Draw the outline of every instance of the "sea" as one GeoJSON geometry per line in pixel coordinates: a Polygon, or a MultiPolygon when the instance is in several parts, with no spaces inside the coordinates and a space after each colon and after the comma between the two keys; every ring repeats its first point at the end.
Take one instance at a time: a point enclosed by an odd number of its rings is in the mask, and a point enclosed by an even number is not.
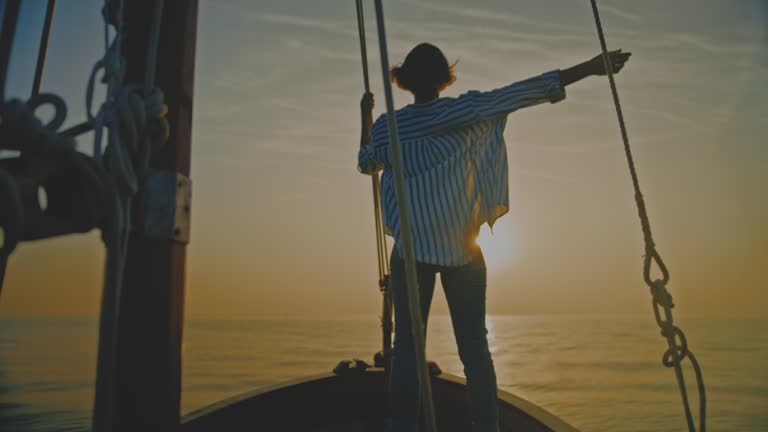
{"type": "MultiPolygon", "coordinates": [[[[584,432],[611,431],[687,431],[674,371],[660,364],[666,344],[651,316],[547,316],[488,316],[487,323],[499,387],[539,405],[584,432]]],[[[380,326],[377,316],[333,319],[303,319],[280,317],[189,318],[184,328],[182,412],[187,413],[233,395],[301,377],[330,371],[342,359],[360,358],[371,362],[373,353],[381,349],[380,326]]],[[[90,431],[98,327],[94,318],[27,318],[0,318],[0,430],[17,432],[90,431]]],[[[677,318],[703,370],[708,408],[707,430],[714,431],[768,432],[768,319],[677,318]]],[[[427,345],[428,358],[437,362],[443,371],[463,376],[448,316],[430,317],[427,345]]],[[[686,376],[695,413],[698,405],[692,370],[686,365],[686,376]]]]}

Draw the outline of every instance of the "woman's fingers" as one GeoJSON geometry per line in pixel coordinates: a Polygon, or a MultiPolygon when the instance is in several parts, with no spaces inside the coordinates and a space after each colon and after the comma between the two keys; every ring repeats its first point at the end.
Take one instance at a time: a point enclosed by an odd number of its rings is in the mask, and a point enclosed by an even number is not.
{"type": "MultiPolygon", "coordinates": [[[[623,52],[622,49],[618,49],[608,52],[608,63],[611,67],[612,72],[615,73],[619,72],[624,66],[631,56],[631,52],[623,52]]],[[[608,72],[605,66],[603,54],[599,54],[594,58],[592,59],[594,70],[593,74],[604,75],[608,72]]]]}
{"type": "Polygon", "coordinates": [[[620,49],[610,53],[610,57],[613,68],[613,72],[616,73],[620,71],[624,66],[629,59],[632,53],[622,53],[620,49]]]}
{"type": "Polygon", "coordinates": [[[373,109],[374,105],[374,97],[372,93],[368,92],[366,92],[362,97],[360,102],[361,108],[362,109],[366,111],[370,111],[373,109]]]}

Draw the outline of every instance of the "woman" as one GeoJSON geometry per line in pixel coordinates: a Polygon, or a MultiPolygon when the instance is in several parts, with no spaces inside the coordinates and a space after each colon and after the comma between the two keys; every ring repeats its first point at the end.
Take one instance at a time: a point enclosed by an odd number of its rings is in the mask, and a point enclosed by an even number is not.
{"type": "MultiPolygon", "coordinates": [[[[481,250],[475,241],[482,223],[492,224],[508,211],[508,167],[503,133],[507,115],[518,109],[546,102],[557,102],[565,98],[565,87],[588,76],[606,74],[601,55],[568,69],[553,71],[488,92],[471,91],[456,98],[439,98],[440,92],[455,81],[454,69],[439,49],[431,44],[422,43],[411,50],[402,65],[391,69],[391,80],[401,88],[414,94],[414,102],[396,112],[402,150],[408,203],[411,215],[422,315],[426,327],[436,276],[439,272],[449,308],[455,337],[467,380],[473,432],[498,432],[498,423],[495,372],[486,337],[485,314],[486,269],[481,250]]],[[[362,173],[372,174],[383,168],[381,184],[385,230],[397,240],[391,255],[391,286],[395,311],[395,338],[391,361],[389,388],[391,432],[417,431],[419,408],[416,368],[409,319],[399,220],[396,202],[386,119],[383,115],[372,125],[373,94],[366,93],[361,100],[362,128],[358,167],[362,173]]],[[[608,53],[615,74],[621,70],[631,54],[618,51],[608,53]]]]}

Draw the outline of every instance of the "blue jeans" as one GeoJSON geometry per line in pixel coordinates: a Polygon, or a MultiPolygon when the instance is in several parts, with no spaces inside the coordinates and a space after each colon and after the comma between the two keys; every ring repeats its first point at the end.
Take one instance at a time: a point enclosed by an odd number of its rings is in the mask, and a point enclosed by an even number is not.
{"type": "MultiPolygon", "coordinates": [[[[437,273],[441,273],[441,280],[450,312],[455,337],[460,358],[463,364],[466,378],[473,432],[498,432],[497,389],[496,376],[486,337],[487,331],[485,322],[486,266],[481,252],[478,247],[471,262],[462,266],[454,267],[417,263],[417,269],[422,317],[426,328],[437,273]]],[[[406,288],[404,263],[395,246],[391,256],[391,286],[395,311],[395,335],[389,380],[390,432],[417,432],[419,420],[419,395],[415,354],[412,340],[406,288]]]]}

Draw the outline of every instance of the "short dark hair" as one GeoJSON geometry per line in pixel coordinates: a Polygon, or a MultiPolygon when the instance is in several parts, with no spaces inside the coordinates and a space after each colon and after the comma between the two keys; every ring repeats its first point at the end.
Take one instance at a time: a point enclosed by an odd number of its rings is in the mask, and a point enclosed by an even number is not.
{"type": "Polygon", "coordinates": [[[449,64],[445,56],[440,49],[430,43],[421,43],[412,49],[406,57],[404,62],[391,68],[390,73],[390,80],[402,89],[415,93],[426,91],[442,91],[455,81],[454,64],[449,64]]]}

